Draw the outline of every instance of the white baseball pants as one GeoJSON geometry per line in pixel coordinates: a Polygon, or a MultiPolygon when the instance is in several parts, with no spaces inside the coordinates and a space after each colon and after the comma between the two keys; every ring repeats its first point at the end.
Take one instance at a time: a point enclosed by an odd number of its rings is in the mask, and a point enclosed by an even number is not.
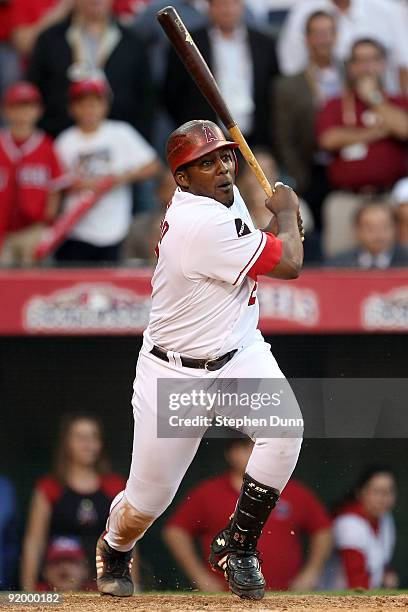
{"type": "MultiPolygon", "coordinates": [[[[156,518],[163,513],[170,504],[200,444],[201,438],[157,438],[157,380],[161,378],[225,378],[238,379],[243,378],[272,379],[284,378],[270,350],[270,346],[258,335],[252,343],[238,351],[236,355],[218,371],[208,372],[202,370],[182,367],[179,360],[174,359],[174,363],[168,363],[150,354],[144,346],[140,352],[136,370],[132,403],[135,425],[131,468],[125,491],[120,493],[112,503],[108,526],[108,532],[105,538],[111,546],[120,550],[129,550],[135,542],[126,547],[115,545],[115,515],[120,509],[124,498],[140,513],[156,518]]],[[[255,444],[246,469],[247,473],[259,482],[282,491],[289,479],[296,465],[302,442],[302,437],[263,437],[255,440],[255,444]]],[[[252,434],[243,427],[241,431],[248,435],[252,434]]]]}

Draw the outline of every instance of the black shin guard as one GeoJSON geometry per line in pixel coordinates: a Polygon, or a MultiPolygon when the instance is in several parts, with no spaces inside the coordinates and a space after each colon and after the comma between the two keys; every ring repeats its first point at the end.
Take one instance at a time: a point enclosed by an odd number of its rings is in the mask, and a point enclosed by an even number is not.
{"type": "Polygon", "coordinates": [[[230,533],[230,543],[237,549],[248,551],[254,551],[265,523],[278,500],[280,495],[278,490],[260,483],[245,473],[240,494],[234,514],[229,527],[230,533]]]}

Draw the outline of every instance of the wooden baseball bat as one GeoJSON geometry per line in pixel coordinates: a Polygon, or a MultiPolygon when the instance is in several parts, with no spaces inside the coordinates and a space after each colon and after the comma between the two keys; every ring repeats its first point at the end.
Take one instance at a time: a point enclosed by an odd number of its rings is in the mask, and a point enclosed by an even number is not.
{"type": "Polygon", "coordinates": [[[174,47],[189,73],[210,105],[225,125],[234,141],[238,144],[242,154],[257,178],[269,198],[273,193],[273,189],[245,139],[239,127],[234,120],[223,98],[216,82],[208,66],[179,15],[174,7],[169,6],[157,12],[157,18],[161,26],[174,47]]]}

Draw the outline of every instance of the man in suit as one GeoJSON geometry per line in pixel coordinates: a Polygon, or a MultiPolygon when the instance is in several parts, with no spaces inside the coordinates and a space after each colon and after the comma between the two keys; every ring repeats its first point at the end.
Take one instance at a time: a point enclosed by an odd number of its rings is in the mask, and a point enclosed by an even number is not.
{"type": "Polygon", "coordinates": [[[394,186],[391,196],[392,203],[394,208],[397,228],[397,241],[408,249],[408,177],[405,177],[397,182],[394,186]]]}
{"type": "Polygon", "coordinates": [[[296,75],[282,77],[277,80],[275,92],[275,133],[277,152],[281,164],[295,181],[297,189],[311,206],[317,227],[321,227],[320,210],[324,198],[328,191],[325,168],[325,159],[317,150],[314,125],[316,112],[328,99],[339,95],[342,89],[342,70],[334,58],[334,48],[336,40],[336,30],[334,18],[329,12],[317,11],[310,15],[305,24],[305,37],[309,59],[307,67],[296,75]]]}
{"type": "Polygon", "coordinates": [[[365,205],[358,210],[355,219],[355,229],[358,246],[354,249],[342,253],[328,260],[327,265],[333,267],[348,267],[364,269],[386,269],[392,267],[401,267],[408,266],[408,250],[402,246],[396,243],[396,226],[393,211],[389,204],[378,201],[365,205]]]}
{"type": "Polygon", "coordinates": [[[37,40],[28,67],[27,78],[38,86],[44,98],[45,112],[40,126],[54,137],[72,124],[67,105],[70,81],[78,81],[103,70],[113,93],[110,118],[128,122],[147,139],[151,139],[151,130],[154,114],[154,99],[150,68],[144,45],[135,32],[115,21],[112,9],[113,0],[74,0],[72,13],[64,20],[59,22],[42,33],[37,40]]]}
{"type": "MultiPolygon", "coordinates": [[[[224,97],[236,121],[251,144],[270,144],[271,109],[270,98],[271,83],[278,72],[274,41],[266,34],[245,26],[244,15],[245,8],[243,0],[208,0],[209,5],[208,9],[209,25],[192,32],[193,38],[212,71],[224,97]]],[[[170,115],[177,125],[202,116],[215,121],[215,114],[203,97],[173,50],[169,54],[164,89],[165,104],[170,115]]]]}
{"type": "Polygon", "coordinates": [[[168,39],[164,35],[156,16],[158,11],[164,8],[170,4],[176,9],[189,31],[197,29],[204,26],[207,22],[207,18],[204,12],[199,10],[199,5],[193,0],[158,0],[151,0],[145,10],[136,17],[134,21],[133,28],[145,44],[149,54],[153,73],[153,77],[156,85],[160,85],[163,81],[166,64],[166,59],[170,45],[168,39]]]}

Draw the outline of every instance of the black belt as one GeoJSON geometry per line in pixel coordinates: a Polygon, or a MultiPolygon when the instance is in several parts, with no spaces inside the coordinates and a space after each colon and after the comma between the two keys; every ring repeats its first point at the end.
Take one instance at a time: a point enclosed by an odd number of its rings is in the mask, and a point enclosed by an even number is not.
{"type": "MultiPolygon", "coordinates": [[[[223,367],[227,362],[231,360],[234,355],[237,352],[237,348],[215,359],[196,359],[188,357],[180,356],[182,366],[197,369],[205,369],[209,371],[215,371],[223,367]]],[[[167,355],[167,352],[154,345],[150,352],[153,355],[164,361],[168,362],[170,361],[167,355]]]]}

